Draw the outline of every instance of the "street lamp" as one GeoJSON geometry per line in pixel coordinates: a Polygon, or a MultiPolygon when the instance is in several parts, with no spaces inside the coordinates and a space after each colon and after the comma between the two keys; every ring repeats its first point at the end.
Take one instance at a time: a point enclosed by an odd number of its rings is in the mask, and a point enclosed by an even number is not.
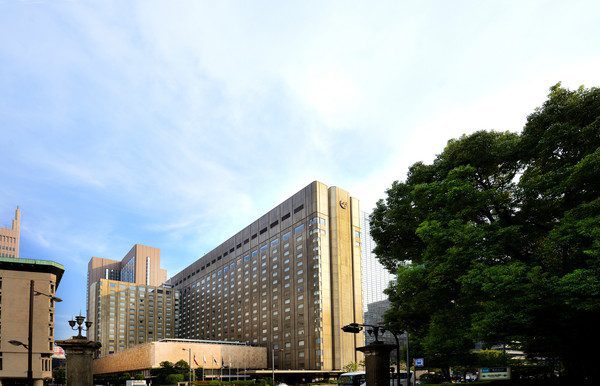
{"type": "Polygon", "coordinates": [[[82,336],[82,331],[88,331],[91,326],[92,326],[93,322],[87,321],[85,321],[85,329],[82,325],[84,324],[85,317],[80,314],[80,315],[74,317],[75,320],[69,320],[68,322],[72,330],[78,330],[78,334],[75,338],[81,339],[85,337],[82,336]]]}
{"type": "MultiPolygon", "coordinates": [[[[388,329],[382,328],[381,330],[382,334],[386,332],[386,331],[391,333],[394,337],[396,342],[397,349],[396,347],[397,354],[396,357],[397,363],[396,367],[397,381],[397,385],[400,386],[400,344],[399,340],[398,333],[394,331],[388,329]]],[[[410,370],[407,365],[407,386],[410,386],[410,370]]],[[[408,340],[408,332],[406,332],[407,340],[407,363],[409,363],[408,340]]]]}
{"type": "Polygon", "coordinates": [[[15,346],[22,346],[27,349],[28,349],[28,345],[20,341],[14,340],[9,340],[9,343],[15,346]]]}
{"type": "Polygon", "coordinates": [[[281,352],[284,350],[282,349],[275,349],[274,344],[272,347],[272,380],[273,386],[275,386],[275,351],[281,352]]]}
{"type": "MultiPolygon", "coordinates": [[[[384,326],[363,324],[359,324],[354,322],[349,324],[342,327],[343,332],[358,334],[361,331],[363,327],[368,327],[367,333],[370,335],[375,335],[375,342],[379,342],[378,337],[380,330],[382,334],[388,331],[393,334],[396,341],[397,351],[397,373],[398,377],[397,384],[400,385],[400,359],[400,348],[399,339],[397,333],[385,328],[384,326]]],[[[411,383],[410,378],[410,365],[409,344],[408,331],[406,331],[406,338],[407,382],[407,386],[410,386],[411,383]]]]}
{"type": "Polygon", "coordinates": [[[22,346],[28,350],[27,386],[34,386],[33,380],[32,361],[33,351],[33,313],[34,297],[40,295],[48,297],[51,301],[56,302],[61,302],[63,299],[41,292],[34,290],[34,280],[30,280],[29,308],[28,325],[28,343],[26,344],[20,341],[14,340],[9,340],[9,343],[15,346],[22,346]]]}
{"type": "Polygon", "coordinates": [[[189,354],[189,375],[188,384],[191,384],[192,380],[192,367],[191,348],[186,349],[182,348],[183,351],[185,351],[187,350],[189,354]]]}

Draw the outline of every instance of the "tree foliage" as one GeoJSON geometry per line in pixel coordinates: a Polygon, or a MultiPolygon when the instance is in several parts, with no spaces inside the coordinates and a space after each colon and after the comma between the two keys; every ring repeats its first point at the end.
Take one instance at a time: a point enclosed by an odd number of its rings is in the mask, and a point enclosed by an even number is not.
{"type": "Polygon", "coordinates": [[[179,360],[178,362],[174,363],[168,361],[164,361],[160,363],[160,367],[157,369],[152,369],[151,371],[152,375],[156,377],[154,382],[157,384],[171,384],[176,383],[175,379],[180,379],[181,381],[189,379],[189,365],[187,361],[183,360],[179,360]]]}
{"type": "Polygon", "coordinates": [[[60,384],[65,384],[66,382],[66,372],[65,367],[60,366],[62,367],[53,368],[53,378],[55,383],[60,384]]]}
{"type": "Polygon", "coordinates": [[[378,202],[371,219],[371,233],[377,245],[374,251],[386,269],[397,273],[397,283],[387,291],[394,306],[387,316],[388,323],[407,329],[414,335],[417,349],[433,366],[444,367],[473,362],[471,351],[477,341],[489,344],[507,343],[523,348],[529,355],[560,360],[563,371],[571,377],[584,376],[588,382],[597,375],[590,358],[581,354],[590,340],[598,341],[598,330],[595,326],[600,310],[600,88],[568,90],[557,84],[551,88],[547,101],[529,116],[522,133],[481,131],[449,141],[445,149],[431,164],[417,163],[411,166],[404,182],[394,182],[383,200],[378,202]]]}

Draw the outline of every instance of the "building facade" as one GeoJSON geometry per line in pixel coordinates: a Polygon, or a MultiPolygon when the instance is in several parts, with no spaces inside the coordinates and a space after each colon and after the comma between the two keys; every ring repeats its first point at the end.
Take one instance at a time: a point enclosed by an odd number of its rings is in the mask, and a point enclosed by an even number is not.
{"type": "Polygon", "coordinates": [[[124,350],[133,346],[165,338],[174,338],[176,333],[179,309],[179,295],[177,291],[161,286],[166,282],[167,272],[160,267],[160,249],[136,243],[121,260],[116,260],[93,256],[88,263],[87,282],[87,320],[94,322],[88,336],[102,344],[99,355],[106,355],[124,350]]]}
{"type": "Polygon", "coordinates": [[[364,343],[364,336],[343,333],[340,327],[353,322],[362,323],[361,245],[362,241],[359,201],[344,190],[315,181],[289,198],[170,279],[169,283],[181,292],[181,308],[179,338],[247,341],[269,347],[269,358],[274,351],[275,367],[281,369],[308,369],[323,370],[340,369],[348,363],[361,361],[360,354],[355,349],[364,343]]]}
{"type": "Polygon", "coordinates": [[[20,210],[18,206],[15,211],[15,215],[10,227],[0,227],[0,257],[7,257],[18,258],[20,255],[19,247],[20,245],[20,210]]]}
{"type": "Polygon", "coordinates": [[[139,244],[135,244],[131,249],[120,261],[99,257],[92,257],[88,263],[88,273],[87,282],[88,288],[93,283],[103,279],[117,280],[127,282],[155,286],[161,285],[166,281],[167,273],[165,269],[160,268],[160,249],[139,244]]]}
{"type": "MultiPolygon", "coordinates": [[[[159,286],[165,282],[167,277],[167,270],[160,268],[160,249],[139,244],[135,244],[131,249],[120,261],[99,257],[92,257],[88,263],[86,294],[87,300],[87,308],[89,311],[90,305],[90,286],[94,283],[98,282],[102,279],[120,281],[142,285],[159,286]]],[[[88,314],[88,318],[92,315],[88,314]]]]}
{"type": "Polygon", "coordinates": [[[265,347],[250,346],[239,342],[209,341],[177,339],[166,339],[164,340],[145,344],[120,352],[93,360],[93,372],[95,376],[102,374],[110,374],[127,372],[131,373],[142,372],[145,377],[149,377],[151,369],[159,368],[161,362],[166,361],[175,363],[181,360],[188,362],[192,356],[192,369],[203,368],[208,379],[217,377],[221,368],[231,369],[236,374],[246,369],[262,369],[267,368],[267,351],[265,347]]]}
{"type": "Polygon", "coordinates": [[[362,264],[363,280],[363,303],[365,313],[369,304],[389,299],[384,292],[391,282],[395,280],[395,276],[386,270],[380,263],[372,251],[375,247],[375,243],[370,234],[370,227],[369,214],[365,212],[361,212],[361,226],[363,230],[362,264]]]}
{"type": "Polygon", "coordinates": [[[0,384],[5,383],[10,384],[17,383],[24,384],[27,376],[28,351],[25,347],[29,340],[29,309],[30,299],[33,299],[32,330],[32,371],[35,385],[43,385],[43,379],[52,378],[52,361],[54,336],[55,304],[53,297],[60,283],[64,270],[63,266],[52,261],[5,257],[0,257],[0,384]]]}
{"type": "Polygon", "coordinates": [[[100,355],[106,355],[125,350],[137,345],[167,338],[175,338],[178,325],[179,305],[179,293],[175,290],[159,286],[153,286],[113,280],[100,279],[90,286],[89,297],[88,320],[93,322],[92,327],[88,332],[88,337],[101,343],[100,355]]]}

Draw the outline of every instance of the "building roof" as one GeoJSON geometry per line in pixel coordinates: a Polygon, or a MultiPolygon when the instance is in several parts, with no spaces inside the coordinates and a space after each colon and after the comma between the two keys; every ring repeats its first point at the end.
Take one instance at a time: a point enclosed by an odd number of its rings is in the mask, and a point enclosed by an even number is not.
{"type": "Polygon", "coordinates": [[[158,342],[165,342],[188,343],[199,343],[208,344],[227,345],[250,346],[260,346],[260,345],[249,342],[232,341],[220,340],[206,340],[196,339],[174,338],[166,338],[155,341],[158,342]]]}
{"type": "Polygon", "coordinates": [[[53,261],[47,260],[20,258],[0,257],[0,269],[12,270],[16,271],[35,272],[51,273],[56,275],[56,286],[58,287],[59,284],[65,269],[63,265],[53,261]]]}

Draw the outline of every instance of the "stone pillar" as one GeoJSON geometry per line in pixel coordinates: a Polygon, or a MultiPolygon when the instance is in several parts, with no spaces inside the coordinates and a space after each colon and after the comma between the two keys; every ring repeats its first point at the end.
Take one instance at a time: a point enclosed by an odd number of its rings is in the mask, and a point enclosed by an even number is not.
{"type": "Polygon", "coordinates": [[[58,341],[55,343],[64,349],[66,358],[66,373],[67,385],[72,386],[93,386],[92,362],[95,353],[101,346],[100,342],[91,341],[84,337],[74,337],[68,340],[58,341]]]}
{"type": "Polygon", "coordinates": [[[390,352],[396,349],[396,345],[390,345],[379,342],[374,342],[369,345],[357,348],[357,349],[365,354],[366,378],[366,384],[370,386],[390,386],[390,352]]]}

